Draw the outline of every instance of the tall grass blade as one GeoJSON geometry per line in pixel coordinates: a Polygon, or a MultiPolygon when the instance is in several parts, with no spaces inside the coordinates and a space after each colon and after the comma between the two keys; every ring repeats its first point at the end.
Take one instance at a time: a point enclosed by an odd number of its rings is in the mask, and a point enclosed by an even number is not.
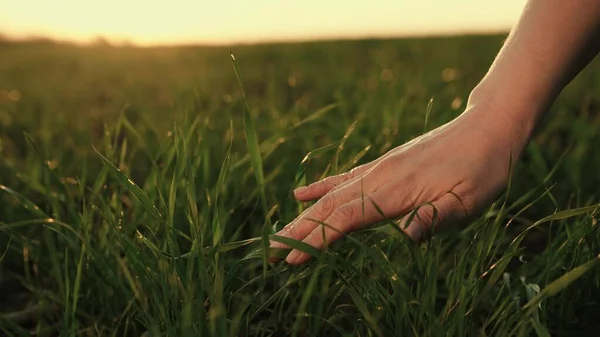
{"type": "Polygon", "coordinates": [[[264,177],[263,166],[257,134],[251,117],[250,116],[250,110],[248,106],[246,94],[244,88],[240,70],[234,55],[231,53],[232,64],[233,62],[234,71],[240,87],[244,101],[244,126],[247,148],[249,152],[252,165],[257,183],[261,192],[261,198],[263,205],[264,211],[267,212],[266,200],[264,192],[264,177]]]}
{"type": "Polygon", "coordinates": [[[93,148],[94,150],[108,169],[109,171],[117,181],[138,199],[146,210],[149,211],[152,216],[158,220],[162,220],[162,216],[156,207],[152,202],[146,193],[125,174],[119,169],[114,165],[105,157],[94,147],[93,148]]]}

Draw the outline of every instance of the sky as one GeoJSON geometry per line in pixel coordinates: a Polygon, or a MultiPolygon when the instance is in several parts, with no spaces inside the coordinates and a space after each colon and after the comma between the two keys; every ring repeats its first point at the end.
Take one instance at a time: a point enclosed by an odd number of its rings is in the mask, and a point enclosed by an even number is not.
{"type": "Polygon", "coordinates": [[[195,43],[216,44],[245,43],[336,38],[387,37],[418,35],[497,32],[506,31],[516,23],[526,0],[301,0],[130,0],[0,0],[0,34],[16,37],[40,36],[79,42],[88,42],[102,37],[114,43],[127,42],[143,45],[195,43]]]}

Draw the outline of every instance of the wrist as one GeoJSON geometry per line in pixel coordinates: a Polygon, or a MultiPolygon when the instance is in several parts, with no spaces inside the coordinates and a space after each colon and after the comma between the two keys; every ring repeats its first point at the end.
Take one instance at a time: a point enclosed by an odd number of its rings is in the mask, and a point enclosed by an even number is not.
{"type": "Polygon", "coordinates": [[[487,77],[474,88],[469,96],[466,109],[464,114],[472,115],[477,120],[481,120],[481,124],[492,137],[498,137],[504,139],[503,146],[509,146],[516,160],[527,146],[536,129],[543,114],[547,109],[547,105],[543,100],[532,97],[521,96],[520,93],[514,94],[514,88],[503,88],[487,77]]]}

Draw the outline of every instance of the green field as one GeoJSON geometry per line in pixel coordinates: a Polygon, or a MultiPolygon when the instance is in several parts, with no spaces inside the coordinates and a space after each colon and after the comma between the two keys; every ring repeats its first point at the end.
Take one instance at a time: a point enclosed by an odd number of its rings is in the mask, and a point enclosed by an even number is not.
{"type": "Polygon", "coordinates": [[[0,336],[553,336],[597,336],[600,330],[600,194],[600,63],[592,64],[565,89],[516,168],[508,190],[479,219],[456,230],[447,231],[416,248],[389,222],[349,234],[302,266],[267,262],[269,235],[296,217],[306,205],[293,200],[293,188],[376,158],[391,149],[460,115],[471,90],[485,73],[505,37],[497,35],[386,40],[337,41],[256,46],[141,48],[100,45],[82,47],[46,42],[0,43],[0,336]],[[246,100],[236,78],[231,50],[241,71],[246,100]]]}

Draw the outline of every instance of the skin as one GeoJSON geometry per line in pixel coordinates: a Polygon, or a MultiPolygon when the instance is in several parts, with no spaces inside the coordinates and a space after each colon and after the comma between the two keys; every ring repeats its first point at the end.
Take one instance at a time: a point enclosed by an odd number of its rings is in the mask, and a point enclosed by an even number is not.
{"type": "MultiPolygon", "coordinates": [[[[507,186],[511,164],[517,162],[540,122],[560,92],[600,51],[600,0],[532,0],[527,3],[517,24],[513,29],[484,78],[471,92],[465,111],[452,121],[388,152],[376,160],[339,175],[331,176],[307,186],[296,189],[293,194],[298,201],[318,201],[276,234],[304,242],[320,250],[347,233],[383,220],[404,217],[399,222],[402,229],[418,244],[434,233],[430,230],[433,223],[437,231],[461,223],[478,214],[495,200],[507,186]],[[409,214],[414,211],[416,215],[410,224],[406,223],[409,214]],[[373,203],[383,212],[384,218],[373,203]]],[[[293,249],[286,258],[287,263],[300,264],[309,260],[310,255],[293,249]]],[[[273,248],[288,248],[280,242],[270,242],[273,248]]]]}

